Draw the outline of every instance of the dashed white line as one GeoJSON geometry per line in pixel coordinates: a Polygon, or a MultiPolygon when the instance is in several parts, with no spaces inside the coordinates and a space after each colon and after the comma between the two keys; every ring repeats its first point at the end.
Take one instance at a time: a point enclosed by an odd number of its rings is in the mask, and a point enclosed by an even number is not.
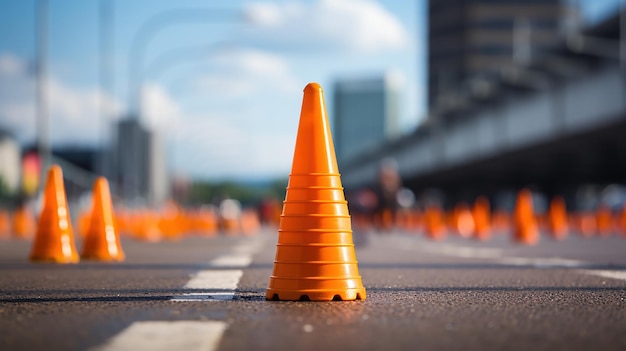
{"type": "Polygon", "coordinates": [[[199,271],[184,287],[185,289],[204,290],[215,290],[207,292],[195,292],[185,293],[179,296],[174,297],[171,301],[181,302],[198,301],[225,301],[234,299],[235,291],[240,279],[243,274],[243,270],[207,270],[199,271]]]}
{"type": "MultiPolygon", "coordinates": [[[[491,260],[498,264],[513,266],[520,266],[540,268],[581,268],[589,266],[589,263],[583,261],[556,257],[543,258],[539,257],[534,258],[524,257],[507,256],[503,250],[495,248],[480,248],[442,244],[421,243],[417,249],[425,252],[461,258],[480,259],[486,259],[491,260]]],[[[415,248],[402,246],[401,249],[410,250],[415,250],[415,248]]]]}
{"type": "Polygon", "coordinates": [[[163,351],[177,350],[198,351],[211,351],[216,349],[227,326],[226,322],[214,321],[144,321],[134,323],[112,338],[105,344],[92,349],[94,351],[129,351],[140,350],[163,351]]]}
{"type": "Polygon", "coordinates": [[[251,264],[252,258],[250,254],[234,254],[228,255],[220,256],[210,262],[210,266],[217,267],[238,267],[243,268],[251,264]]]}
{"type": "Polygon", "coordinates": [[[183,287],[187,289],[205,289],[228,290],[232,290],[236,289],[240,279],[243,274],[243,270],[205,270],[197,272],[195,276],[183,287]]]}
{"type": "Polygon", "coordinates": [[[219,256],[209,262],[209,266],[223,269],[212,269],[199,271],[188,281],[184,288],[192,291],[173,297],[170,301],[181,302],[208,301],[228,301],[233,299],[239,282],[243,274],[243,270],[236,268],[244,268],[250,265],[252,261],[252,256],[260,247],[259,242],[253,242],[240,245],[233,248],[231,254],[219,256]],[[201,291],[193,291],[194,290],[203,290],[201,291]]]}
{"type": "Polygon", "coordinates": [[[565,259],[556,257],[550,258],[536,258],[514,257],[503,257],[497,260],[501,264],[517,266],[527,266],[539,268],[578,268],[583,267],[589,265],[582,261],[569,259],[565,259]]]}
{"type": "Polygon", "coordinates": [[[626,280],[626,271],[622,270],[584,270],[580,272],[587,274],[599,276],[602,277],[611,279],[622,280],[626,280]]]}

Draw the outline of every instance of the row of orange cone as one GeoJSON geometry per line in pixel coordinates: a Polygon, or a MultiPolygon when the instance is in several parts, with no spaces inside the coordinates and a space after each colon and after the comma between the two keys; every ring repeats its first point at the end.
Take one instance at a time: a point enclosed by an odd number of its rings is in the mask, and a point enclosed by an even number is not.
{"type": "MultiPolygon", "coordinates": [[[[169,203],[164,210],[159,211],[146,209],[124,210],[115,211],[115,224],[121,234],[142,241],[155,242],[163,239],[170,240],[176,240],[189,235],[212,237],[220,233],[231,236],[242,234],[251,236],[259,232],[261,226],[257,212],[250,210],[244,210],[239,218],[221,218],[214,209],[210,208],[193,210],[184,210],[174,203],[169,203]]],[[[78,234],[84,236],[90,220],[90,212],[83,212],[78,219],[78,234]]]]}
{"type": "Polygon", "coordinates": [[[31,261],[63,263],[77,263],[81,258],[104,261],[122,261],[125,257],[113,220],[113,210],[110,192],[107,180],[102,177],[96,179],[93,190],[93,203],[89,223],[80,257],[75,247],[74,236],[64,187],[62,171],[59,166],[53,164],[48,171],[43,197],[43,207],[38,222],[30,256],[31,261]]]}
{"type": "Polygon", "coordinates": [[[564,239],[571,231],[587,237],[596,235],[605,236],[620,232],[626,237],[626,205],[621,213],[615,214],[607,206],[601,206],[594,212],[576,212],[568,213],[564,199],[556,195],[551,201],[548,211],[542,215],[534,212],[532,202],[532,193],[527,189],[523,189],[518,194],[515,208],[512,214],[499,210],[491,212],[488,199],[483,196],[478,197],[472,207],[463,202],[457,204],[451,211],[446,212],[436,206],[429,206],[423,212],[415,209],[398,211],[394,217],[389,210],[373,217],[369,216],[355,216],[355,225],[362,229],[367,229],[373,226],[385,229],[399,228],[408,232],[424,231],[429,238],[436,240],[444,239],[449,232],[465,238],[473,238],[484,241],[490,239],[493,233],[512,232],[515,241],[525,244],[534,244],[538,241],[540,228],[554,239],[564,239]]]}
{"type": "MultiPolygon", "coordinates": [[[[213,208],[203,208],[195,210],[184,210],[174,203],[169,203],[164,210],[159,211],[146,209],[118,210],[113,215],[116,230],[120,235],[143,241],[155,242],[163,239],[170,240],[175,240],[187,235],[193,235],[211,237],[221,233],[231,236],[242,234],[247,235],[253,235],[259,232],[261,225],[258,214],[254,210],[245,209],[238,218],[222,219],[213,208]]],[[[25,206],[21,206],[14,211],[12,219],[7,211],[0,211],[0,237],[7,237],[11,232],[16,239],[31,239],[37,229],[37,223],[32,211],[25,206]]],[[[93,209],[79,213],[76,223],[76,234],[82,238],[86,238],[90,230],[93,209]]]]}

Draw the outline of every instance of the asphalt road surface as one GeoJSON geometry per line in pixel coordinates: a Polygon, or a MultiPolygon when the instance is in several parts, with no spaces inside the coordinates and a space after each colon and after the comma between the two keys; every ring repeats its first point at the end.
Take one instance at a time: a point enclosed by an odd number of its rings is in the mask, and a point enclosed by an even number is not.
{"type": "Polygon", "coordinates": [[[123,240],[127,260],[122,263],[83,262],[73,265],[36,264],[27,262],[31,242],[0,240],[0,350],[369,350],[626,350],[626,238],[618,237],[588,239],[572,236],[559,243],[543,237],[538,247],[516,246],[504,235],[485,243],[458,238],[435,242],[407,233],[375,234],[355,233],[356,253],[367,296],[365,301],[343,302],[277,302],[264,300],[272,268],[277,237],[275,230],[265,230],[258,235],[206,238],[191,237],[175,242],[145,243],[123,240]]]}

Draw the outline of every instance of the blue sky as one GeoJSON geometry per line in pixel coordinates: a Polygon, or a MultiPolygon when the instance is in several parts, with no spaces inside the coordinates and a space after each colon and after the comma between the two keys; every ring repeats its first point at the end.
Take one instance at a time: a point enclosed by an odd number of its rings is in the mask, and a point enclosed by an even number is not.
{"type": "MultiPolygon", "coordinates": [[[[146,45],[141,71],[147,71],[164,58],[185,51],[193,53],[145,73],[143,122],[164,136],[170,172],[197,178],[237,178],[241,179],[283,177],[289,173],[303,87],[310,81],[319,82],[325,89],[330,112],[333,81],[345,77],[369,77],[389,73],[402,82],[400,118],[402,129],[409,133],[425,115],[425,0],[235,0],[231,1],[155,0],[114,1],[111,87],[100,88],[98,78],[99,57],[98,16],[100,1],[49,0],[49,55],[50,139],[57,144],[91,145],[106,142],[110,134],[110,124],[128,113],[131,108],[128,89],[129,48],[139,28],[151,18],[167,10],[195,8],[204,11],[228,10],[246,16],[233,16],[221,21],[182,23],[165,26],[158,30],[146,45]],[[98,111],[99,101],[105,101],[109,109],[105,124],[98,111]]],[[[0,127],[10,129],[24,143],[33,142],[35,133],[33,61],[35,51],[34,0],[0,0],[0,127]]],[[[589,18],[600,17],[615,0],[583,1],[589,18]]]]}
{"type": "MultiPolygon", "coordinates": [[[[245,178],[285,176],[289,171],[300,108],[302,88],[310,81],[317,81],[325,87],[329,109],[332,84],[337,78],[381,75],[390,72],[403,81],[401,120],[404,130],[410,131],[424,112],[423,94],[424,70],[423,58],[424,28],[424,1],[324,0],[298,1],[114,1],[113,89],[100,89],[98,78],[99,56],[98,17],[99,1],[77,1],[49,0],[50,139],[55,143],[92,144],[109,139],[110,128],[103,129],[97,106],[99,99],[104,99],[114,112],[107,114],[110,120],[118,119],[130,109],[128,89],[129,48],[134,37],[143,23],[158,14],[171,9],[196,8],[205,11],[229,10],[245,14],[221,21],[201,23],[179,23],[162,27],[147,43],[142,67],[144,71],[163,58],[185,50],[194,52],[193,56],[171,62],[147,73],[144,82],[143,122],[163,135],[167,144],[168,161],[172,172],[206,178],[245,178]]],[[[11,129],[24,143],[34,139],[34,94],[31,64],[34,56],[34,0],[15,1],[1,0],[0,5],[0,68],[5,76],[0,87],[0,126],[11,129]]]]}

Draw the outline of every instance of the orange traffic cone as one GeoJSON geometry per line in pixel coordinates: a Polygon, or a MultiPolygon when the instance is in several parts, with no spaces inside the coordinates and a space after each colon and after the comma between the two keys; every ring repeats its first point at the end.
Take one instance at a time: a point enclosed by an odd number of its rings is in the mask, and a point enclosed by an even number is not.
{"type": "Polygon", "coordinates": [[[619,224],[621,231],[622,236],[625,236],[626,238],[626,204],[624,204],[620,216],[619,224]]]}
{"type": "Polygon", "coordinates": [[[76,226],[78,235],[82,238],[85,238],[88,234],[91,221],[91,215],[90,211],[84,211],[79,214],[76,222],[76,226]]]}
{"type": "Polygon", "coordinates": [[[517,242],[528,245],[533,245],[537,243],[539,239],[539,233],[537,223],[534,214],[532,198],[532,193],[527,189],[522,189],[518,194],[517,200],[514,211],[513,226],[513,230],[514,238],[517,242]]]}
{"type": "Polygon", "coordinates": [[[511,216],[506,211],[501,209],[498,209],[493,212],[491,223],[492,228],[495,233],[501,234],[510,230],[511,226],[511,216]]]}
{"type": "Polygon", "coordinates": [[[484,196],[479,196],[475,201],[474,205],[472,209],[472,213],[474,220],[474,231],[476,239],[484,241],[490,239],[491,235],[491,226],[490,209],[489,200],[484,196]]]}
{"type": "Polygon", "coordinates": [[[48,171],[44,196],[44,202],[42,211],[37,226],[37,230],[30,257],[30,261],[46,261],[60,263],[76,263],[80,260],[75,248],[73,235],[67,203],[63,180],[62,169],[57,165],[52,165],[48,171]]]}
{"type": "Polygon", "coordinates": [[[343,300],[365,300],[366,294],[359,272],[353,243],[350,217],[339,173],[324,100],[322,88],[316,83],[310,83],[305,87],[302,107],[292,167],[280,221],[277,247],[273,271],[266,294],[266,299],[281,300],[305,300],[320,301],[343,300]]]}
{"type": "Polygon", "coordinates": [[[0,238],[5,238],[9,235],[10,231],[10,220],[9,213],[5,210],[0,210],[0,238]]]}
{"type": "Polygon", "coordinates": [[[547,225],[550,232],[553,238],[560,240],[566,237],[568,233],[568,219],[566,207],[565,202],[563,198],[559,196],[555,196],[551,201],[547,216],[547,225]]]}
{"type": "Polygon", "coordinates": [[[36,222],[33,214],[31,210],[24,204],[16,209],[13,215],[13,233],[15,238],[22,239],[30,239],[34,234],[36,230],[36,222]]]}
{"type": "Polygon", "coordinates": [[[444,219],[444,215],[440,207],[433,205],[429,205],[426,209],[424,213],[424,224],[425,232],[428,237],[433,240],[441,240],[445,239],[446,235],[446,228],[444,219]]]}
{"type": "Polygon", "coordinates": [[[472,213],[467,203],[463,202],[458,202],[453,211],[452,218],[452,228],[460,237],[467,238],[471,236],[475,229],[475,223],[473,218],[472,213]]]}
{"type": "Polygon", "coordinates": [[[598,235],[605,237],[612,234],[614,222],[613,215],[611,208],[605,204],[602,204],[598,206],[596,213],[597,231],[598,235]]]}
{"type": "Polygon", "coordinates": [[[94,183],[93,194],[93,204],[90,219],[89,229],[86,234],[81,256],[82,258],[103,261],[123,261],[125,257],[121,247],[119,236],[114,223],[112,202],[108,182],[105,177],[98,177],[94,183]]]}

